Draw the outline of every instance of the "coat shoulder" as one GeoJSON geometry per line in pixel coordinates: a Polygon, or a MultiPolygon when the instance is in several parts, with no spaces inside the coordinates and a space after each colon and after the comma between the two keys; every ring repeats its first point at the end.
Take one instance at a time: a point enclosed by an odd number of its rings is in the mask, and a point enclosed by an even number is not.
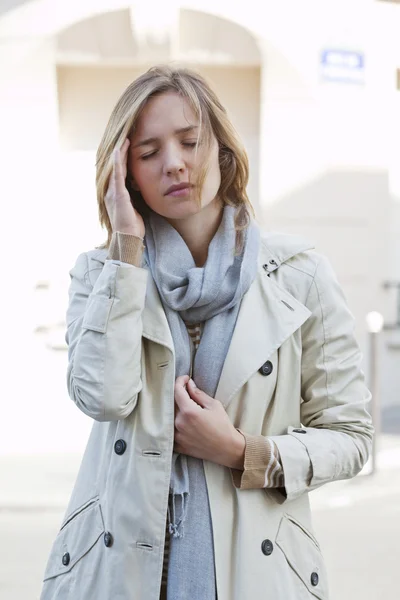
{"type": "Polygon", "coordinates": [[[284,265],[292,270],[292,272],[297,271],[299,275],[303,274],[307,279],[315,277],[317,269],[324,270],[324,266],[329,268],[329,262],[327,258],[316,250],[313,241],[301,236],[280,232],[269,232],[261,231],[261,260],[267,262],[272,260],[277,267],[284,265]]]}
{"type": "Polygon", "coordinates": [[[80,281],[92,288],[104,264],[107,257],[108,251],[107,249],[101,249],[97,248],[80,253],[76,259],[74,266],[69,270],[70,277],[76,281],[80,281]]]}
{"type": "Polygon", "coordinates": [[[76,259],[76,263],[74,269],[78,271],[84,270],[85,274],[93,270],[97,269],[102,268],[105,263],[108,253],[108,248],[96,248],[86,251],[82,252],[76,259]]]}
{"type": "Polygon", "coordinates": [[[108,248],[107,248],[98,247],[93,249],[86,252],[87,257],[89,262],[94,261],[100,262],[104,264],[108,254],[108,248]]]}

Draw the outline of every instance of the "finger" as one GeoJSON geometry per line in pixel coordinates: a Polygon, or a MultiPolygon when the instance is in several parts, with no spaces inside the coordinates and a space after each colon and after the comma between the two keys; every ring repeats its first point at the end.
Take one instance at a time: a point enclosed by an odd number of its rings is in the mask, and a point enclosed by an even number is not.
{"type": "Polygon", "coordinates": [[[127,168],[128,152],[130,144],[130,142],[129,138],[126,138],[120,150],[120,159],[122,171],[122,173],[124,180],[125,181],[127,173],[127,168]]]}
{"type": "Polygon", "coordinates": [[[124,172],[121,160],[121,152],[117,147],[114,151],[113,159],[114,157],[113,173],[114,183],[117,196],[123,195],[125,191],[125,179],[124,172]]]}
{"type": "Polygon", "coordinates": [[[128,148],[129,148],[130,143],[130,139],[127,137],[124,141],[121,147],[121,152],[122,152],[126,153],[128,148]]]}
{"type": "Polygon", "coordinates": [[[190,379],[190,376],[188,375],[183,375],[185,376],[180,376],[176,378],[175,384],[184,387],[186,387],[187,384],[190,379]]]}
{"type": "Polygon", "coordinates": [[[115,148],[113,154],[113,177],[116,187],[118,183],[118,181],[122,176],[122,172],[120,160],[120,150],[117,148],[115,148]]]}
{"type": "Polygon", "coordinates": [[[197,387],[192,379],[190,379],[187,385],[188,392],[191,399],[203,408],[210,408],[213,402],[213,398],[208,395],[197,387]]]}
{"type": "Polygon", "coordinates": [[[178,409],[182,412],[187,412],[191,407],[193,403],[185,387],[177,380],[175,384],[175,390],[174,394],[176,405],[177,403],[178,409]]]}

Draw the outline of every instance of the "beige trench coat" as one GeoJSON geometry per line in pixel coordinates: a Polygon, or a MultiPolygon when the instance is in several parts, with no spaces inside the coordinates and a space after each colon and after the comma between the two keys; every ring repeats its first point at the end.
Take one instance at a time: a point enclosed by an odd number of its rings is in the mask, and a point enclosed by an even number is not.
{"type": "MultiPolygon", "coordinates": [[[[274,489],[240,490],[233,485],[230,469],[211,462],[204,462],[213,526],[218,600],[327,600],[328,584],[322,553],[312,530],[308,492],[330,481],[354,477],[367,461],[373,432],[366,406],[370,398],[360,367],[360,353],[353,335],[353,320],[327,259],[313,252],[304,240],[281,234],[263,234],[257,276],[244,298],[216,395],[223,404],[234,426],[252,435],[272,436],[279,449],[285,474],[286,496],[274,489]],[[268,360],[273,364],[272,372],[264,377],[258,369],[268,360]]],[[[174,424],[174,350],[168,324],[153,280],[146,269],[106,259],[107,250],[96,250],[80,255],[71,273],[70,302],[67,316],[69,353],[68,384],[70,396],[81,410],[95,420],[63,524],[55,540],[45,572],[42,600],[159,600],[174,424]]]]}

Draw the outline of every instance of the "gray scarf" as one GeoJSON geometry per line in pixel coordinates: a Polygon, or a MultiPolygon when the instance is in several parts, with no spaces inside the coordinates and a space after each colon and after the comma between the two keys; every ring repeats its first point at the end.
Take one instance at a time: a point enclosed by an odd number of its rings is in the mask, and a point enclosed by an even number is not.
{"type": "MultiPolygon", "coordinates": [[[[191,342],[185,323],[205,322],[203,332],[193,365],[192,377],[198,387],[209,395],[214,397],[233,333],[242,298],[249,288],[256,274],[259,243],[259,230],[253,221],[247,229],[243,251],[239,256],[234,256],[236,235],[234,224],[235,209],[226,204],[219,229],[209,245],[207,261],[202,268],[197,267],[187,246],[178,232],[162,217],[152,212],[146,220],[145,258],[157,286],[173,338],[176,364],[176,376],[191,374],[191,342]]],[[[212,525],[203,461],[186,455],[173,453],[168,512],[169,531],[171,535],[167,595],[168,600],[216,600],[214,555],[212,525]]]]}

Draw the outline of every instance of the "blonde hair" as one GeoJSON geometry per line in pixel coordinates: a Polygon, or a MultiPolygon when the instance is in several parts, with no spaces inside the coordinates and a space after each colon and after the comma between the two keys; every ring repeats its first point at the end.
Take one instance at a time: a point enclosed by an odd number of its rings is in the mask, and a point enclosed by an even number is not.
{"type": "MultiPolygon", "coordinates": [[[[235,226],[237,234],[236,250],[240,250],[243,239],[243,232],[249,224],[251,215],[254,217],[254,210],[246,192],[248,181],[249,171],[247,154],[224,108],[204,78],[192,70],[161,65],[153,67],[132,82],[121,95],[110,117],[96,155],[96,185],[100,224],[108,230],[108,240],[102,247],[108,247],[111,241],[112,231],[111,225],[104,201],[113,167],[113,153],[115,148],[120,148],[127,137],[133,133],[142,109],[153,96],[172,91],[177,93],[186,99],[199,120],[200,131],[197,144],[202,136],[202,143],[211,146],[212,134],[216,137],[219,147],[219,163],[221,174],[221,182],[218,195],[222,202],[237,207],[235,226]]],[[[134,207],[141,213],[146,210],[141,194],[133,189],[128,175],[125,183],[131,196],[134,207]]],[[[207,162],[201,165],[198,182],[198,202],[200,202],[202,186],[207,176],[208,166],[207,162]]]]}

